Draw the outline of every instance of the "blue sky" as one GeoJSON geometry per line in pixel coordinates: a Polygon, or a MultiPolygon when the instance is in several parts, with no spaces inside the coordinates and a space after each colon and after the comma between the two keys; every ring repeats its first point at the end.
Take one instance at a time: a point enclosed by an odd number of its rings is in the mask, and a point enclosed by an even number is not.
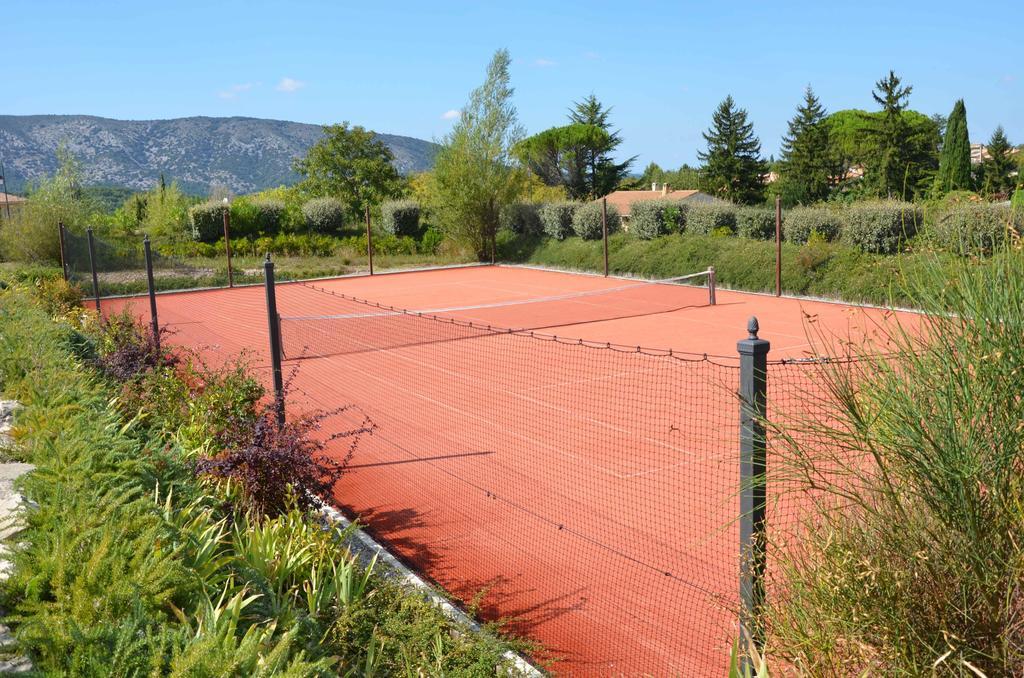
{"type": "Polygon", "coordinates": [[[638,166],[654,161],[667,168],[694,161],[715,105],[729,93],[749,112],[766,154],[777,153],[780,138],[805,85],[811,83],[829,110],[874,107],[870,93],[874,82],[892,68],[914,87],[910,105],[926,113],[948,113],[957,97],[965,98],[972,141],[985,141],[998,123],[1004,125],[1012,143],[1024,143],[1024,51],[1021,47],[1024,3],[1010,1],[973,4],[946,2],[761,2],[701,3],[560,1],[478,2],[136,2],[9,0],[0,15],[1,114],[80,113],[127,119],[244,115],[324,124],[346,120],[380,131],[429,139],[443,137],[470,90],[481,82],[487,61],[497,47],[508,47],[515,61],[512,76],[521,121],[531,133],[563,122],[570,102],[592,93],[614,109],[613,119],[625,138],[622,155],[639,155],[638,166]]]}

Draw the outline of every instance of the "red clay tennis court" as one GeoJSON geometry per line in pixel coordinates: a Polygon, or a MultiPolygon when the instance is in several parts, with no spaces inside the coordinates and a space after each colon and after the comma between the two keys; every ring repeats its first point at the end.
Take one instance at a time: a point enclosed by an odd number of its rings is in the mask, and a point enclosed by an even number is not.
{"type": "MultiPolygon", "coordinates": [[[[402,558],[485,619],[505,619],[508,629],[542,644],[535,657],[562,675],[724,675],[736,626],[739,574],[737,341],[746,337],[747,318],[757,315],[773,361],[807,356],[809,322],[838,337],[869,341],[886,312],[827,303],[718,290],[714,306],[704,286],[646,282],[503,266],[482,266],[278,284],[277,294],[286,369],[295,368],[291,410],[356,405],[378,428],[361,442],[334,494],[338,505],[402,558]]],[[[209,360],[228,360],[246,351],[266,375],[267,320],[262,286],[159,295],[160,323],[174,332],[171,341],[199,349],[209,360]]],[[[136,298],[104,300],[104,312],[131,306],[141,315],[148,315],[148,301],[136,298]]],[[[324,433],[346,428],[346,421],[327,422],[324,433]]],[[[799,374],[786,388],[802,389],[799,374]]]]}

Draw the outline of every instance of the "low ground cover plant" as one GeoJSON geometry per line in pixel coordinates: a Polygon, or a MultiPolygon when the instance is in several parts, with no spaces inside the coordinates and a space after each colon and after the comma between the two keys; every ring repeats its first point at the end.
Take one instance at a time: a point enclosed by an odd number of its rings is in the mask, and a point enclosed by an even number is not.
{"type": "Polygon", "coordinates": [[[92,313],[73,307],[73,293],[48,293],[45,311],[29,286],[15,282],[0,291],[0,381],[5,395],[24,404],[17,422],[18,457],[37,466],[21,483],[21,490],[36,503],[26,513],[27,526],[13,550],[11,578],[0,587],[0,598],[19,642],[40,673],[66,675],[492,675],[503,670],[506,644],[491,634],[475,635],[461,631],[428,601],[399,587],[374,566],[364,567],[346,550],[346,535],[308,510],[312,493],[328,491],[319,472],[310,484],[271,482],[280,458],[315,444],[302,428],[274,429],[257,385],[239,365],[211,369],[182,354],[166,358],[151,350],[144,327],[127,328],[128,318],[100,324],[92,313]]]}

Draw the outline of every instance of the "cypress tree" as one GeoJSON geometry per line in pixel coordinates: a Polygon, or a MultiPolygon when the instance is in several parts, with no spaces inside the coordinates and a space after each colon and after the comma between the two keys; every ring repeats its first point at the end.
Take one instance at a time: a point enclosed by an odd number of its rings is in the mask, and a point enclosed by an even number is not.
{"type": "Polygon", "coordinates": [[[1014,178],[1011,176],[1015,168],[1013,159],[1010,154],[1012,148],[1000,124],[993,133],[986,147],[988,156],[983,162],[982,167],[983,183],[982,190],[988,196],[1012,193],[1015,187],[1014,178]]]}
{"type": "Polygon", "coordinates": [[[939,170],[936,177],[935,190],[939,195],[958,190],[971,190],[971,180],[970,143],[964,101],[961,99],[956,102],[947,122],[939,163],[939,170]]]}
{"type": "Polygon", "coordinates": [[[788,132],[783,138],[781,164],[781,179],[783,183],[783,192],[788,202],[807,203],[823,200],[828,196],[831,185],[833,165],[830,152],[828,126],[824,123],[827,113],[809,85],[805,91],[804,101],[798,106],[796,114],[788,123],[788,132]]]}
{"type": "Polygon", "coordinates": [[[713,115],[712,127],[702,135],[707,143],[707,150],[697,155],[705,164],[704,173],[709,189],[721,198],[744,204],[760,203],[765,195],[763,177],[767,171],[767,166],[760,154],[761,148],[759,140],[753,133],[753,124],[749,123],[747,111],[736,106],[732,97],[728,96],[720,104],[713,115]]]}

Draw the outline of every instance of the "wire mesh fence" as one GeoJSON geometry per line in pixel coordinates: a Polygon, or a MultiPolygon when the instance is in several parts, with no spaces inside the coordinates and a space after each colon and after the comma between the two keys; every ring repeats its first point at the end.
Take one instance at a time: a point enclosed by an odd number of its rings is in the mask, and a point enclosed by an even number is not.
{"type": "MultiPolygon", "coordinates": [[[[725,675],[740,611],[741,534],[740,401],[741,365],[737,355],[709,356],[566,338],[549,331],[459,320],[463,307],[409,310],[334,293],[315,283],[292,283],[275,287],[282,357],[296,370],[288,406],[302,411],[354,404],[377,425],[337,486],[334,500],[395,553],[486,620],[503,620],[506,629],[540,642],[535,659],[552,660],[554,672],[578,675],[725,675]]],[[[265,349],[268,324],[261,290],[250,288],[163,300],[186,341],[217,344],[218,350],[265,349]]],[[[605,295],[546,297],[527,313],[478,304],[472,314],[536,318],[540,328],[551,318],[568,319],[570,304],[604,320],[681,308],[664,287],[623,286],[605,295]]],[[[769,420],[828,415],[831,405],[822,362],[775,361],[763,367],[769,420]]],[[[774,451],[769,434],[766,526],[770,545],[783,542],[780,535],[798,535],[808,503],[786,476],[771,473],[774,451]]],[[[327,420],[321,432],[330,437],[336,424],[327,420]]],[[[768,575],[771,596],[772,560],[769,552],[768,575]]]]}

